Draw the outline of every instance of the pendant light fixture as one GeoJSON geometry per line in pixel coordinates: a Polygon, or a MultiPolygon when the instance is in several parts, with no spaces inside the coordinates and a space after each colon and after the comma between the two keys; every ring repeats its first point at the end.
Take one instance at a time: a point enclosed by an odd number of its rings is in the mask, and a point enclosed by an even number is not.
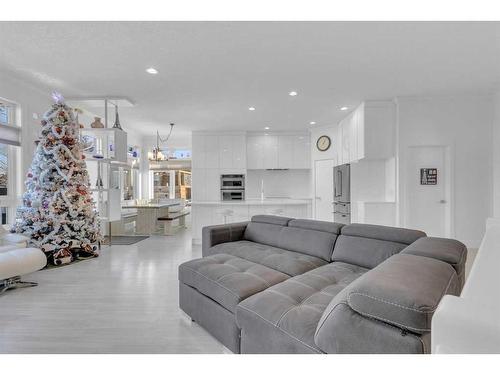
{"type": "Polygon", "coordinates": [[[172,133],[174,125],[176,125],[174,123],[170,123],[170,128],[169,133],[166,138],[162,139],[157,130],[156,139],[156,145],[152,150],[152,151],[148,153],[148,159],[155,162],[164,161],[164,160],[168,161],[168,155],[164,156],[160,148],[160,144],[165,143],[168,141],[172,133]]]}

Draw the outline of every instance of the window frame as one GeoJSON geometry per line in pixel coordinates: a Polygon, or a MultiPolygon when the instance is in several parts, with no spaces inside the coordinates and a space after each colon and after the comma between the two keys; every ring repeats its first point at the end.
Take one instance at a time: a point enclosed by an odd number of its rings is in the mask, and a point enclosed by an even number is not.
{"type": "MultiPolygon", "coordinates": [[[[0,140],[0,144],[7,146],[7,159],[8,157],[7,174],[8,178],[7,185],[7,195],[3,196],[0,196],[0,207],[7,207],[7,221],[6,225],[12,225],[15,220],[16,211],[19,204],[21,204],[23,191],[22,187],[21,176],[22,167],[21,148],[23,146],[17,146],[0,140]]],[[[0,97],[0,102],[7,104],[8,111],[8,123],[0,122],[0,127],[8,127],[16,131],[21,132],[21,115],[20,106],[16,103],[10,100],[0,97]]]]}

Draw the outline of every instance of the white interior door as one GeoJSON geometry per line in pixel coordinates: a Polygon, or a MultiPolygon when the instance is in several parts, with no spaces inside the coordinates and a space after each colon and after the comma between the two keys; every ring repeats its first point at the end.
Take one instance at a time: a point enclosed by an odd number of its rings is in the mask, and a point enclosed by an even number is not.
{"type": "Polygon", "coordinates": [[[326,221],[333,221],[333,176],[334,160],[320,160],[315,162],[315,166],[314,170],[315,176],[315,198],[314,202],[315,208],[315,219],[326,221]]]}
{"type": "Polygon", "coordinates": [[[405,226],[414,229],[424,230],[428,236],[449,237],[451,228],[450,221],[450,210],[451,206],[450,197],[450,164],[448,147],[444,146],[417,146],[408,148],[408,163],[406,173],[406,199],[405,226]]]}

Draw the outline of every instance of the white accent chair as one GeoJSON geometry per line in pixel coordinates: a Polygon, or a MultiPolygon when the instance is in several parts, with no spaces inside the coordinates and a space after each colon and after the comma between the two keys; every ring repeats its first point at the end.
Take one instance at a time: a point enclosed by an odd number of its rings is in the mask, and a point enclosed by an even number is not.
{"type": "Polygon", "coordinates": [[[21,281],[21,277],[39,270],[46,266],[47,259],[44,253],[39,249],[26,247],[28,242],[28,238],[21,235],[8,233],[0,224],[0,242],[2,246],[0,246],[0,294],[10,289],[24,287],[36,286],[38,283],[21,281]]]}

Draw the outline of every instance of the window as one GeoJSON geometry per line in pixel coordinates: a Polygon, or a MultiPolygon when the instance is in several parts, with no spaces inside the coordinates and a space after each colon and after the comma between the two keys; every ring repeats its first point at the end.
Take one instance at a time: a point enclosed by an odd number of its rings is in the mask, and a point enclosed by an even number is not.
{"type": "Polygon", "coordinates": [[[0,144],[0,196],[8,196],[8,185],[9,177],[8,179],[9,171],[9,146],[4,144],[0,144]]]}
{"type": "Polygon", "coordinates": [[[15,212],[17,207],[21,201],[20,197],[22,192],[20,177],[21,173],[18,173],[21,169],[20,147],[15,147],[20,145],[20,128],[18,122],[19,115],[17,105],[9,101],[0,98],[0,221],[0,225],[11,224],[15,216],[15,212]]]}
{"type": "Polygon", "coordinates": [[[0,104],[0,124],[4,125],[9,124],[9,111],[8,107],[7,107],[1,103],[0,104]]]}

